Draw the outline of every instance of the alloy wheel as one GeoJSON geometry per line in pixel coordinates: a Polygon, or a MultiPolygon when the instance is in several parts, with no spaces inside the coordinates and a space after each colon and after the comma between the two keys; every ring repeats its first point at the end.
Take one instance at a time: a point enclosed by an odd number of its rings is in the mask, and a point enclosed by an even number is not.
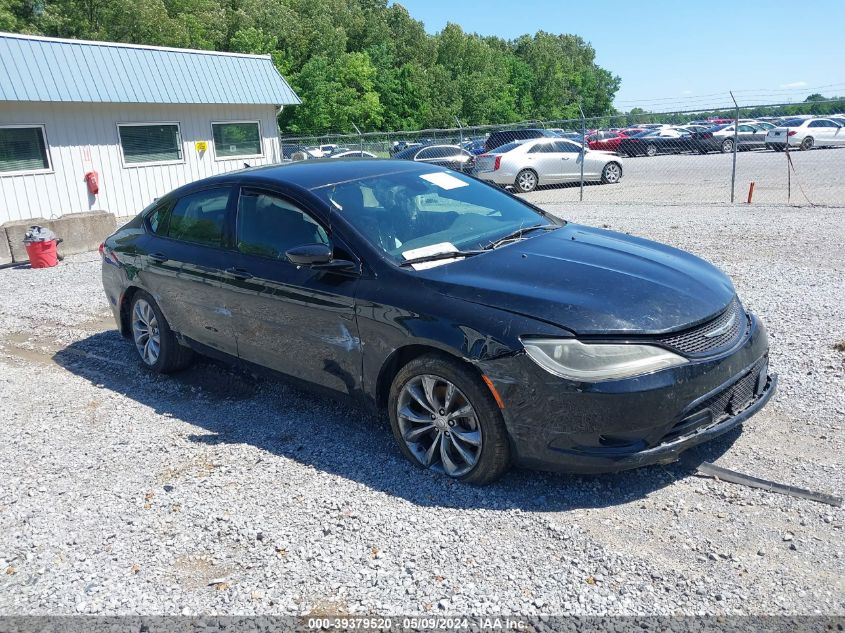
{"type": "Polygon", "coordinates": [[[732,140],[729,139],[724,141],[722,145],[722,149],[723,153],[733,152],[734,144],[732,140]]]}
{"type": "Polygon", "coordinates": [[[537,177],[532,171],[526,170],[519,173],[517,180],[517,185],[520,190],[524,192],[530,192],[537,186],[537,177]]]}
{"type": "Polygon", "coordinates": [[[649,144],[646,149],[646,154],[650,157],[654,157],[657,153],[657,149],[655,145],[651,144],[649,144]]]}
{"type": "Polygon", "coordinates": [[[132,331],[135,344],[142,361],[149,366],[155,365],[159,358],[161,347],[161,338],[158,321],[155,312],[150,304],[145,299],[138,299],[134,304],[132,319],[132,331]]]}
{"type": "Polygon", "coordinates": [[[402,387],[397,404],[397,420],[402,439],[419,463],[427,468],[455,477],[459,477],[471,471],[479,460],[482,450],[482,434],[476,412],[466,396],[451,382],[439,376],[424,374],[412,378],[402,387]]]}
{"type": "Polygon", "coordinates": [[[613,184],[619,181],[621,177],[621,170],[619,166],[615,163],[608,163],[604,169],[604,182],[609,184],[613,184]]]}

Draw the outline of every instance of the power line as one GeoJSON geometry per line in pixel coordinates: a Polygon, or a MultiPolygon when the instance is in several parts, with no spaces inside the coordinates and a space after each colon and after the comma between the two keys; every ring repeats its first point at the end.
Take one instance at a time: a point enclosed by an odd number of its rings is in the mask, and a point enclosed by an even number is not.
{"type": "MultiPolygon", "coordinates": [[[[766,95],[782,95],[792,93],[796,94],[817,92],[824,89],[845,89],[845,82],[815,86],[797,87],[793,88],[763,89],[758,88],[752,89],[743,89],[733,90],[734,94],[739,94],[748,96],[755,95],[762,97],[766,95]]],[[[727,91],[695,95],[686,95],[640,100],[630,100],[616,101],[616,105],[641,105],[671,102],[676,103],[683,103],[700,102],[705,99],[709,99],[715,97],[722,97],[729,100],[729,96],[727,91]]]]}

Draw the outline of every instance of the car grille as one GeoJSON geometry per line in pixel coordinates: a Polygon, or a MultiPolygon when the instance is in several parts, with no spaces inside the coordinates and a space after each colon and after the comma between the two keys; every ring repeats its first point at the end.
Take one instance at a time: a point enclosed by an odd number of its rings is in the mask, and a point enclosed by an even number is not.
{"type": "Polygon", "coordinates": [[[680,436],[688,434],[701,427],[717,423],[728,417],[735,416],[747,408],[756,399],[758,382],[768,380],[768,357],[764,356],[754,364],[750,370],[741,378],[722,391],[710,397],[693,408],[661,441],[665,442],[673,440],[680,436]]]}
{"type": "Polygon", "coordinates": [[[735,296],[730,305],[717,317],[705,323],[679,333],[675,333],[657,338],[657,342],[682,354],[695,356],[707,354],[726,348],[735,343],[740,337],[746,335],[750,322],[738,299],[735,296]],[[720,327],[725,330],[720,332],[720,327]]]}

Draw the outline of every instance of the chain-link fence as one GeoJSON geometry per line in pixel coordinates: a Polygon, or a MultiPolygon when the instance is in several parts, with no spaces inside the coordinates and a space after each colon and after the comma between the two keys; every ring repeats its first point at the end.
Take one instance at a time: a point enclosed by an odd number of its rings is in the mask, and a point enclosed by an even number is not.
{"type": "Polygon", "coordinates": [[[713,204],[736,203],[845,206],[845,101],[830,101],[741,107],[690,112],[632,113],[602,117],[481,126],[462,126],[458,120],[454,128],[353,134],[327,134],[281,138],[285,160],[303,160],[322,156],[355,155],[425,159],[432,152],[420,153],[427,145],[454,145],[472,155],[473,175],[520,191],[530,189],[529,198],[536,202],[549,203],[584,200],[589,202],[667,204],[713,204]],[[546,138],[561,138],[568,143],[527,141],[533,145],[544,145],[541,151],[506,145],[508,140],[542,136],[546,138]],[[604,170],[611,162],[621,167],[622,178],[615,183],[604,170]],[[498,163],[489,156],[502,155],[498,163]],[[589,150],[582,151],[584,138],[589,150]]]}

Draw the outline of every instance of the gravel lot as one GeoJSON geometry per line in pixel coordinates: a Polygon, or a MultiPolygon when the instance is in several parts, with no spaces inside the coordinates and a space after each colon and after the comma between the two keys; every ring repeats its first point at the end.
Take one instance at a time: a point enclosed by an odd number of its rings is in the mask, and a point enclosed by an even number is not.
{"type": "MultiPolygon", "coordinates": [[[[623,158],[623,179],[618,185],[608,186],[592,185],[585,187],[584,200],[594,203],[654,204],[726,204],[730,202],[732,154],[684,154],[647,157],[623,158]]],[[[735,192],[737,202],[746,200],[750,181],[756,182],[753,200],[756,204],[780,204],[841,206],[845,201],[845,179],[842,174],[845,163],[845,150],[824,148],[805,152],[795,151],[790,152],[794,168],[791,178],[791,197],[789,197],[788,165],[785,153],[769,151],[743,151],[738,153],[735,192]]],[[[536,203],[552,203],[562,200],[579,201],[579,185],[542,189],[529,195],[536,203]]]]}
{"type": "MultiPolygon", "coordinates": [[[[833,349],[845,336],[845,274],[843,209],[587,206],[564,203],[570,189],[535,193],[559,200],[549,208],[577,221],[635,233],[684,247],[715,262],[732,276],[746,304],[764,319],[772,335],[772,368],[781,374],[781,390],[769,407],[738,432],[690,452],[682,463],[611,476],[577,477],[517,471],[490,488],[470,488],[415,469],[402,459],[384,423],[364,413],[269,380],[255,381],[209,362],[176,376],[158,378],[141,370],[130,345],[114,331],[100,285],[97,255],[75,256],[52,270],[0,269],[0,530],[0,614],[67,614],[440,613],[715,614],[845,614],[845,510],[695,476],[694,465],[704,459],[764,478],[841,495],[845,486],[845,353],[833,349]]],[[[679,158],[630,160],[645,165],[679,158]]]]}

